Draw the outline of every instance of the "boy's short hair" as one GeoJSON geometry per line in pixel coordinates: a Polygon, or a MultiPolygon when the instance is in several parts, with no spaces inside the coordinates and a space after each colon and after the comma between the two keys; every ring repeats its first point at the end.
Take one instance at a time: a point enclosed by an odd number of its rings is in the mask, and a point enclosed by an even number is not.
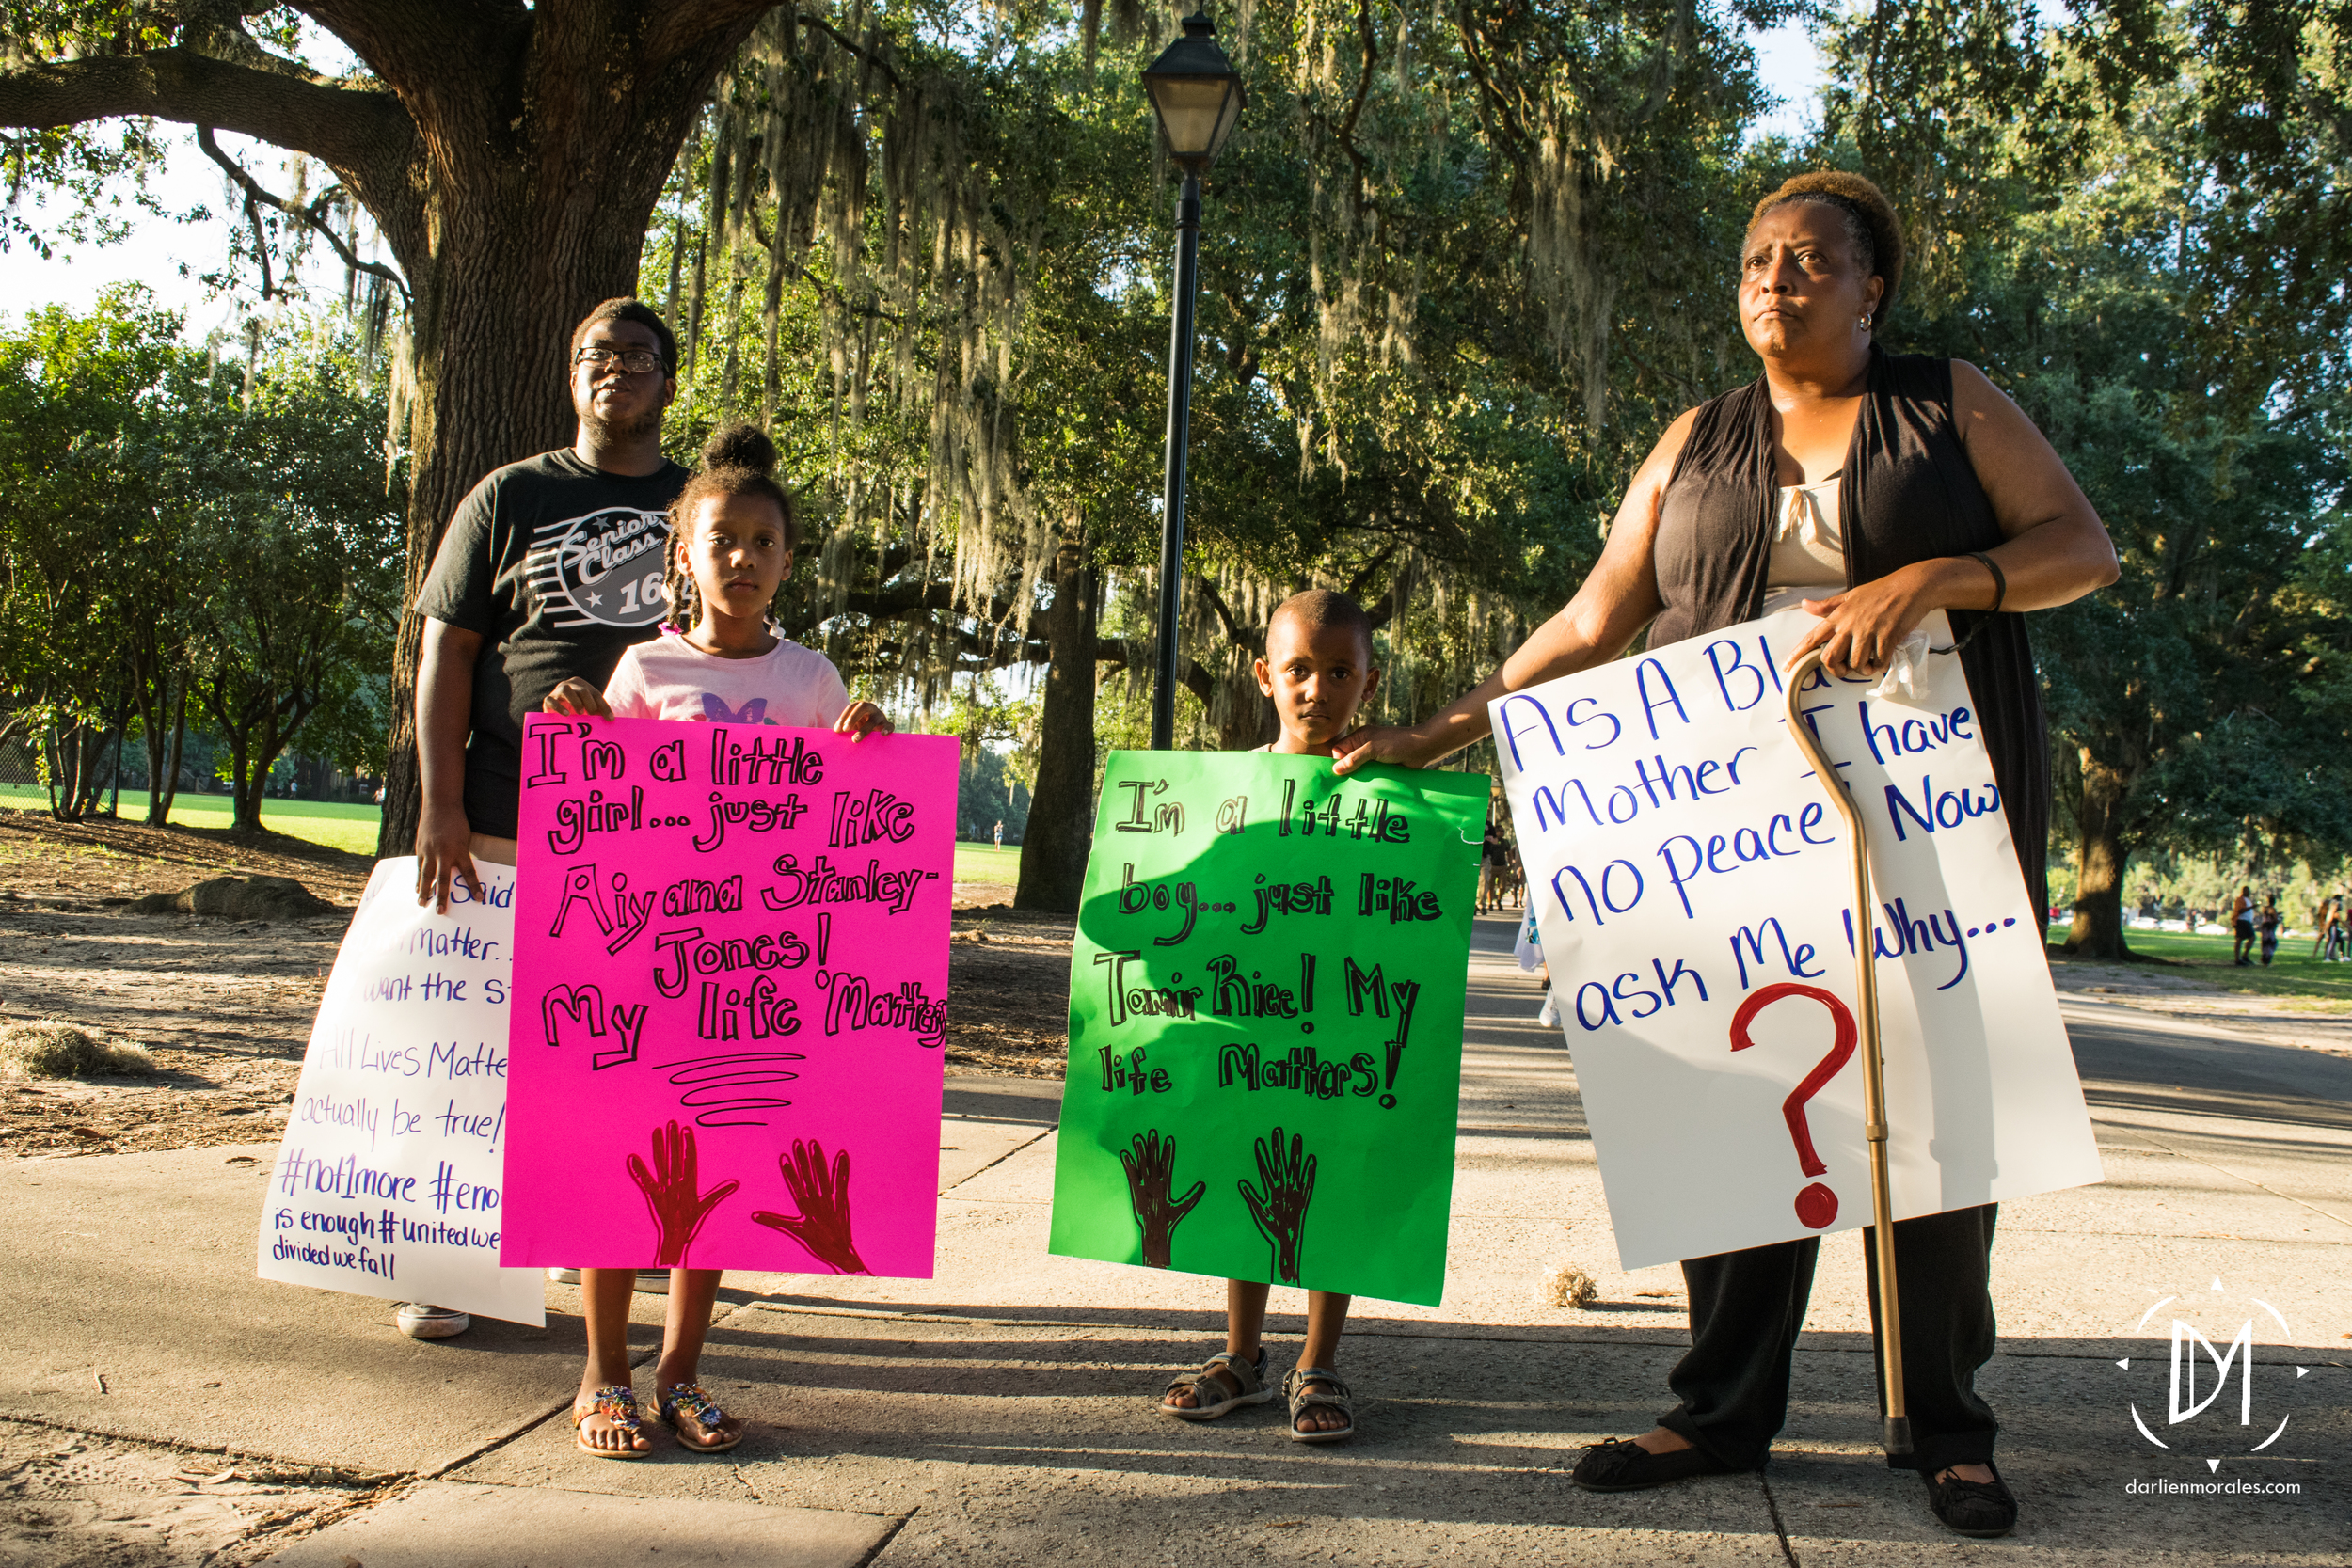
{"type": "Polygon", "coordinates": [[[1333,629],[1350,632],[1361,636],[1368,658],[1374,652],[1375,625],[1366,610],[1352,596],[1332,590],[1313,589],[1294,595],[1278,606],[1268,622],[1269,638],[1274,625],[1288,618],[1309,632],[1333,629]]]}

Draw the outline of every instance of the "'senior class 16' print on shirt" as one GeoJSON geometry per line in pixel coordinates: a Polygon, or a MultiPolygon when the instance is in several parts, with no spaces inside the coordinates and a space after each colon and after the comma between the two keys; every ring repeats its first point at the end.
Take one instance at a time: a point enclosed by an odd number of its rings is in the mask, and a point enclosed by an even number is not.
{"type": "Polygon", "coordinates": [[[542,524],[533,536],[527,570],[531,583],[548,605],[549,625],[558,627],[591,623],[633,629],[657,623],[667,608],[660,588],[665,567],[668,520],[665,513],[628,507],[615,507],[542,524]]]}

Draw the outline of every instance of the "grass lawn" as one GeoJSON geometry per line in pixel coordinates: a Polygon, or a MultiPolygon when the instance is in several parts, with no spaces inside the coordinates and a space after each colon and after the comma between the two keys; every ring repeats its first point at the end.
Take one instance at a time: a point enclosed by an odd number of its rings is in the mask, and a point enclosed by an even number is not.
{"type": "MultiPolygon", "coordinates": [[[[2352,1011],[2352,963],[2326,963],[2312,957],[2313,938],[2283,936],[2272,964],[2265,968],[2259,963],[2259,946],[2254,964],[2240,969],[2232,963],[2233,938],[2211,929],[2193,936],[2183,932],[2126,928],[2125,942],[2137,957],[2162,960],[2171,972],[2230,990],[2279,999],[2284,1005],[2324,1011],[2352,1011]]],[[[2063,940],[2065,925],[2051,927],[2051,940],[2063,940]]]]}
{"type": "Polygon", "coordinates": [[[954,874],[958,882],[984,882],[1012,885],[1018,882],[1020,853],[1018,847],[1009,847],[999,849],[990,843],[959,841],[956,846],[954,874]]]}
{"type": "MultiPolygon", "coordinates": [[[[373,856],[381,811],[374,805],[270,799],[262,802],[262,823],[269,830],[333,848],[373,856]]],[[[175,797],[169,823],[191,828],[227,829],[231,823],[231,801],[228,796],[182,792],[175,797]]],[[[0,785],[0,809],[48,810],[48,792],[37,785],[0,785]]],[[[124,790],[119,809],[124,820],[143,822],[149,802],[146,791],[124,790]]]]}
{"type": "MultiPolygon", "coordinates": [[[[262,803],[262,822],[268,830],[320,845],[372,857],[375,850],[381,812],[377,806],[270,799],[262,803]]],[[[1013,884],[1018,881],[1020,850],[1016,846],[998,849],[989,843],[957,843],[953,873],[957,881],[1013,884]]],[[[170,821],[175,826],[226,830],[230,825],[231,804],[228,796],[182,793],[175,798],[170,821]]],[[[0,809],[48,810],[48,794],[39,786],[0,784],[0,809]]],[[[119,807],[124,821],[143,821],[148,802],[146,792],[124,790],[119,807]]]]}

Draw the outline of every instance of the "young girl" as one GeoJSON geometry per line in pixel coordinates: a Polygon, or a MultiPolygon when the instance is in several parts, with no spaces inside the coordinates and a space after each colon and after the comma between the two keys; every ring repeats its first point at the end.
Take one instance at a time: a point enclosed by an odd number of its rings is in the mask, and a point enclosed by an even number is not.
{"type": "MultiPolygon", "coordinates": [[[[702,466],[671,506],[671,546],[663,583],[672,619],[655,641],[627,648],[603,692],[575,677],[550,692],[545,709],[554,714],[833,728],[855,739],[894,727],[875,704],[850,701],[839,673],[823,655],[779,637],[767,613],[790,568],[798,532],[794,500],[772,478],[777,450],[757,429],[739,425],[715,433],[704,450],[702,466]]],[[[589,1355],[572,1414],[580,1449],[601,1458],[630,1459],[651,1451],[640,1431],[626,1335],[636,1271],[606,1268],[581,1270],[589,1355]]],[[[661,1355],[654,1371],[657,1412],[685,1448],[699,1452],[722,1452],[740,1443],[744,1422],[723,1411],[698,1384],[698,1362],[723,1272],[716,1269],[673,1270],[661,1355]]]]}

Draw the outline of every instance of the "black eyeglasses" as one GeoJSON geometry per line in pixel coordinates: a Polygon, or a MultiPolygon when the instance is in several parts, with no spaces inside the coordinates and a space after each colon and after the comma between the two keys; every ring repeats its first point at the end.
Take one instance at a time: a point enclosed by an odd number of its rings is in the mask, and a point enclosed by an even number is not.
{"type": "Polygon", "coordinates": [[[616,350],[596,345],[580,348],[574,355],[574,365],[587,365],[600,371],[616,361],[624,371],[633,373],[644,373],[662,367],[662,357],[655,352],[642,349],[616,350]]]}

